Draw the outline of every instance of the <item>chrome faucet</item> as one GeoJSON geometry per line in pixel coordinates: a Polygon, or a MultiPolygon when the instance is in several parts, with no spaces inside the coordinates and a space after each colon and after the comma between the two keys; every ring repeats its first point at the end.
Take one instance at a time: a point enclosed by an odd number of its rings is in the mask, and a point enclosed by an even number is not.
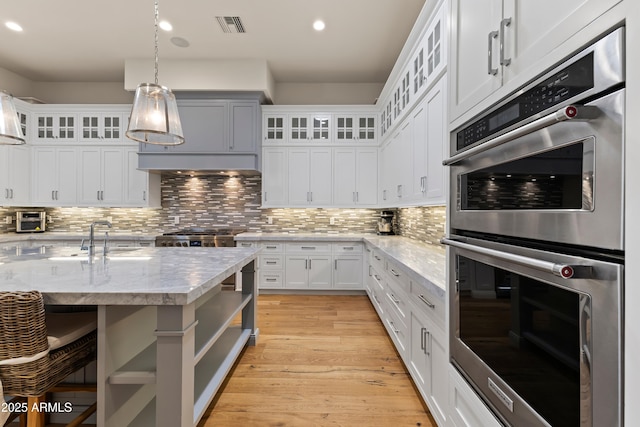
{"type": "MultiPolygon", "coordinates": [[[[99,220],[101,221],[96,221],[92,222],[90,226],[89,243],[88,254],[90,258],[94,256],[95,252],[94,235],[94,229],[95,225],[105,225],[109,228],[113,227],[112,226],[111,222],[104,220],[99,220]]],[[[105,237],[105,248],[104,255],[106,255],[106,238],[108,237],[105,237]]]]}

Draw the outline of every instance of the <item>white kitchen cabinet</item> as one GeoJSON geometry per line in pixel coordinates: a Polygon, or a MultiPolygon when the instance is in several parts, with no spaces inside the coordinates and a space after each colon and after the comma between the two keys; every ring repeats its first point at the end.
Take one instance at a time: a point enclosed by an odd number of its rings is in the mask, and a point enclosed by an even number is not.
{"type": "Polygon", "coordinates": [[[161,203],[160,183],[161,179],[160,174],[151,173],[138,169],[138,157],[137,148],[124,148],[124,155],[126,164],[125,169],[124,193],[122,205],[126,206],[147,207],[160,207],[161,203]]]}
{"type": "Polygon", "coordinates": [[[35,143],[44,143],[51,142],[55,143],[72,142],[77,141],[77,113],[58,113],[36,112],[33,117],[35,131],[32,135],[35,143]]]}
{"type": "Polygon", "coordinates": [[[449,425],[453,427],[502,427],[503,424],[499,422],[496,418],[470,386],[457,371],[453,365],[449,364],[449,389],[448,412],[449,425]]]}
{"type": "Polygon", "coordinates": [[[32,204],[38,206],[74,206],[77,202],[77,187],[78,149],[74,147],[56,147],[34,146],[33,150],[32,159],[33,179],[32,204]]]}
{"type": "Polygon", "coordinates": [[[332,161],[331,148],[289,148],[288,153],[288,205],[293,206],[329,206],[332,202],[332,161]]]}
{"type": "Polygon", "coordinates": [[[411,195],[412,181],[412,162],[413,122],[410,120],[405,120],[395,132],[389,144],[383,150],[381,154],[383,157],[383,203],[387,205],[400,204],[411,195]]]}
{"type": "Polygon", "coordinates": [[[97,142],[101,143],[120,142],[124,141],[126,128],[125,120],[127,116],[125,113],[118,111],[113,112],[97,113],[81,113],[79,118],[80,126],[79,140],[82,142],[96,143],[97,142]]]}
{"type": "Polygon", "coordinates": [[[268,143],[271,142],[284,142],[286,139],[287,133],[286,126],[287,118],[286,114],[264,114],[263,119],[263,135],[264,141],[268,143]]]}
{"type": "Polygon", "coordinates": [[[446,349],[446,333],[426,316],[418,310],[411,310],[411,317],[410,369],[414,381],[423,397],[428,404],[431,413],[440,425],[446,425],[448,405],[448,361],[446,349]]]}
{"type": "Polygon", "coordinates": [[[78,153],[78,201],[79,205],[96,206],[105,205],[110,206],[117,206],[122,204],[124,188],[125,168],[124,153],[121,147],[105,148],[91,148],[81,147],[78,153]]]}
{"type": "Polygon", "coordinates": [[[29,147],[25,146],[20,146],[0,145],[0,206],[28,206],[31,200],[30,194],[31,174],[30,162],[31,153],[29,147]]]}
{"type": "Polygon", "coordinates": [[[332,119],[331,114],[318,113],[306,114],[299,114],[293,113],[288,115],[289,132],[288,141],[297,143],[302,142],[321,142],[326,143],[331,142],[331,126],[332,119]]]}
{"type": "Polygon", "coordinates": [[[301,255],[286,255],[286,276],[285,288],[294,289],[330,289],[332,281],[331,255],[301,255]]]}
{"type": "Polygon", "coordinates": [[[333,118],[334,128],[334,141],[340,143],[375,143],[377,139],[377,127],[375,114],[358,114],[342,113],[340,114],[334,114],[333,118]]]}
{"type": "Polygon", "coordinates": [[[375,205],[377,201],[377,171],[378,165],[377,148],[333,148],[333,205],[338,206],[371,205],[375,205]]]}
{"type": "Polygon", "coordinates": [[[525,72],[530,72],[530,78],[543,71],[532,68],[538,61],[621,0],[584,0],[572,2],[562,2],[547,0],[532,2],[525,0],[452,0],[453,40],[451,99],[451,120],[457,118],[493,93],[503,85],[525,72]]]}
{"type": "Polygon", "coordinates": [[[447,99],[446,86],[446,78],[443,77],[431,88],[421,103],[413,110],[411,119],[413,123],[412,146],[413,151],[412,155],[413,161],[412,198],[421,204],[441,205],[445,203],[445,176],[446,170],[442,163],[448,142],[446,104],[447,99]]]}
{"type": "Polygon", "coordinates": [[[273,206],[278,207],[286,205],[288,200],[288,177],[287,170],[288,166],[287,157],[287,148],[271,147],[265,147],[263,150],[262,183],[262,207],[269,207],[273,206]]]}
{"type": "Polygon", "coordinates": [[[363,266],[363,245],[360,243],[341,243],[332,244],[333,260],[333,287],[337,289],[363,289],[364,285],[363,280],[364,273],[363,266]]]}

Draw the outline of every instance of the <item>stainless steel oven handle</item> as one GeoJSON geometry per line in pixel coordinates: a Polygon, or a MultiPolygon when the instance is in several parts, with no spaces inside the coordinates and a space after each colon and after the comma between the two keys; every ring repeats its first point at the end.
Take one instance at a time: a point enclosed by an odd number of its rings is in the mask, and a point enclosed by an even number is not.
{"type": "Polygon", "coordinates": [[[524,136],[551,125],[568,120],[590,120],[598,117],[600,113],[600,108],[593,106],[587,106],[569,105],[525,125],[497,137],[479,145],[449,158],[443,161],[443,165],[449,165],[454,164],[498,146],[524,136]]]}
{"type": "Polygon", "coordinates": [[[451,246],[494,257],[506,261],[511,262],[545,272],[553,274],[564,279],[569,279],[574,276],[576,267],[569,265],[550,262],[504,252],[492,249],[482,247],[445,238],[440,243],[451,246]]]}

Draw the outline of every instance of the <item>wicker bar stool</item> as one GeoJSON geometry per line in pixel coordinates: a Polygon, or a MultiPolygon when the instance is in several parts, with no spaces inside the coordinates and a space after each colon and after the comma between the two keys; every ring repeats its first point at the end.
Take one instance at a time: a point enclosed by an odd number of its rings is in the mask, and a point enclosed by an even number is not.
{"type": "MultiPolygon", "coordinates": [[[[45,411],[33,410],[40,407],[47,393],[62,391],[95,391],[95,386],[89,388],[82,384],[61,386],[61,382],[67,377],[96,359],[96,334],[97,318],[95,312],[61,313],[45,314],[42,295],[36,291],[27,292],[0,292],[0,377],[5,395],[27,400],[27,415],[14,413],[7,422],[21,415],[21,427],[25,422],[28,427],[44,427],[45,411]]],[[[68,426],[78,426],[96,410],[95,403],[68,426]]]]}

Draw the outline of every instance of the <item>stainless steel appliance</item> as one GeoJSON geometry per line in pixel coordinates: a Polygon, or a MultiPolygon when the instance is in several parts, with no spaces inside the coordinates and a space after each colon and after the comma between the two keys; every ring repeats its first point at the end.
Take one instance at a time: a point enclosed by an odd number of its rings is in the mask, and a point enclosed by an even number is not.
{"type": "Polygon", "coordinates": [[[155,238],[155,247],[231,247],[235,246],[234,240],[234,236],[246,231],[246,229],[232,228],[219,228],[213,229],[191,228],[181,230],[164,234],[155,238]]]}
{"type": "Polygon", "coordinates": [[[46,229],[46,211],[17,211],[16,214],[16,232],[20,233],[29,232],[44,232],[46,229]]]}
{"type": "MultiPolygon", "coordinates": [[[[234,236],[246,231],[246,229],[234,228],[218,228],[214,229],[194,228],[189,228],[173,232],[169,232],[155,238],[155,247],[183,247],[187,248],[200,247],[235,247],[234,236]]],[[[235,289],[236,278],[234,274],[222,282],[222,290],[231,290],[235,289]]]]}
{"type": "Polygon", "coordinates": [[[393,223],[394,211],[382,211],[379,219],[377,225],[377,235],[394,235],[393,228],[393,223]]]}
{"type": "Polygon", "coordinates": [[[452,201],[451,228],[617,250],[623,250],[623,231],[622,224],[624,149],[623,138],[624,102],[623,29],[618,29],[525,87],[484,115],[454,132],[451,144],[452,157],[444,162],[451,165],[450,194],[458,196],[452,201]]]}
{"type": "Polygon", "coordinates": [[[452,133],[450,166],[451,233],[443,242],[449,246],[449,276],[455,283],[450,292],[450,343],[451,361],[503,423],[509,426],[620,426],[622,422],[622,354],[624,275],[624,140],[625,100],[623,55],[624,29],[620,27],[547,72],[477,118],[452,133]]]}

